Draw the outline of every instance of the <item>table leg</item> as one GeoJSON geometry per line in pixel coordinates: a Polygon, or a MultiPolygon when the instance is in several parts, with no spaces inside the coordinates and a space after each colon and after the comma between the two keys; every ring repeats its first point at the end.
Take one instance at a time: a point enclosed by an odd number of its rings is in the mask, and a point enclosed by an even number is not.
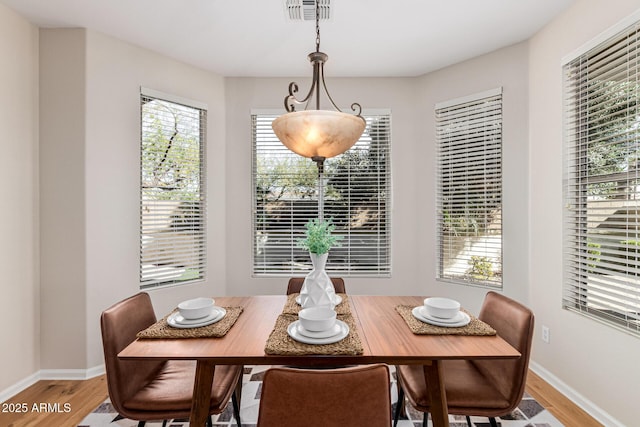
{"type": "Polygon", "coordinates": [[[424,372],[430,397],[432,422],[434,427],[449,427],[447,402],[441,364],[443,363],[438,360],[434,360],[428,365],[424,365],[424,372]]]}
{"type": "Polygon", "coordinates": [[[190,419],[190,425],[197,427],[205,427],[209,413],[211,394],[211,390],[215,368],[215,363],[204,360],[198,360],[196,368],[192,404],[190,419]]]}

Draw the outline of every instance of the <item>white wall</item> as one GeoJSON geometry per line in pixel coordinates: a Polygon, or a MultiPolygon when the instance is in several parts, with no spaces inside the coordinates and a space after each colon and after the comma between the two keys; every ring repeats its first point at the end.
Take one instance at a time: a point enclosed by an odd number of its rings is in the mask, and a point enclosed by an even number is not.
{"type": "Polygon", "coordinates": [[[181,300],[200,295],[219,295],[225,293],[225,208],[219,201],[225,198],[224,130],[225,122],[224,99],[224,80],[220,77],[91,31],[64,29],[42,30],[41,40],[44,59],[41,68],[43,90],[42,109],[47,119],[43,119],[41,144],[47,155],[43,162],[43,227],[49,234],[43,233],[42,265],[48,268],[42,279],[43,298],[42,303],[43,342],[41,369],[87,369],[103,364],[98,315],[108,306],[139,291],[138,266],[139,246],[139,95],[141,86],[206,103],[208,107],[207,171],[208,175],[208,280],[202,283],[149,291],[158,315],[165,314],[181,300]]]}
{"type": "Polygon", "coordinates": [[[0,298],[2,302],[3,318],[17,320],[4,325],[2,333],[2,350],[0,354],[0,392],[33,373],[38,369],[40,358],[39,329],[38,262],[38,130],[38,29],[0,3],[0,76],[0,184],[0,268],[0,298]]]}
{"type": "MultiPolygon", "coordinates": [[[[549,373],[575,390],[583,398],[594,403],[626,426],[638,425],[637,391],[640,380],[638,361],[640,354],[640,339],[562,309],[562,182],[562,82],[561,59],[640,7],[638,0],[619,0],[603,2],[599,0],[581,0],[530,40],[529,96],[530,122],[530,213],[530,302],[537,317],[538,328],[543,324],[549,326],[551,342],[544,345],[536,332],[533,359],[549,373]]],[[[614,425],[615,420],[605,420],[607,425],[614,425]]]]}

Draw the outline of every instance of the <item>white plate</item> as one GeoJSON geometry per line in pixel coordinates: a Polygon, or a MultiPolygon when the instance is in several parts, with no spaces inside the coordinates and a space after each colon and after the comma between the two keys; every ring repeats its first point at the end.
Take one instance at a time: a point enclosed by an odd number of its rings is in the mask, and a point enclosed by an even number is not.
{"type": "Polygon", "coordinates": [[[438,319],[431,317],[425,317],[421,309],[425,306],[418,306],[413,309],[412,313],[414,317],[423,322],[431,324],[436,326],[447,327],[461,327],[466,325],[471,321],[470,316],[460,310],[459,315],[461,319],[455,323],[448,320],[443,321],[443,319],[438,319]]]}
{"type": "Polygon", "coordinates": [[[346,337],[349,333],[349,326],[342,321],[338,320],[336,322],[340,329],[336,335],[324,338],[314,338],[306,336],[299,332],[297,321],[293,322],[288,326],[287,331],[289,336],[295,340],[303,343],[312,344],[329,344],[334,343],[340,341],[346,337]]]}
{"type": "Polygon", "coordinates": [[[184,319],[180,313],[176,312],[171,315],[167,318],[167,323],[171,326],[177,328],[193,328],[205,326],[215,323],[221,320],[226,314],[226,310],[222,307],[214,306],[212,310],[211,314],[203,318],[195,319],[184,319]]]}
{"type": "MultiPolygon", "coordinates": [[[[339,295],[335,294],[334,303],[335,306],[339,305],[342,301],[342,297],[339,295]]],[[[296,303],[300,305],[301,305],[301,296],[297,296],[296,299],[296,303]]]]}
{"type": "Polygon", "coordinates": [[[183,317],[179,311],[179,310],[174,313],[170,316],[173,322],[179,324],[184,325],[188,325],[197,324],[205,322],[218,315],[219,313],[218,307],[212,306],[209,314],[198,318],[192,319],[188,319],[183,317]]]}
{"type": "Polygon", "coordinates": [[[420,306],[420,314],[425,318],[431,321],[442,323],[452,324],[455,323],[459,323],[465,320],[465,312],[460,311],[452,318],[440,318],[436,316],[433,316],[429,314],[424,306],[420,306]]]}
{"type": "Polygon", "coordinates": [[[342,326],[336,321],[332,328],[324,331],[309,331],[303,327],[299,320],[298,321],[293,322],[297,324],[297,330],[300,334],[310,338],[326,338],[331,337],[340,333],[342,326]]]}

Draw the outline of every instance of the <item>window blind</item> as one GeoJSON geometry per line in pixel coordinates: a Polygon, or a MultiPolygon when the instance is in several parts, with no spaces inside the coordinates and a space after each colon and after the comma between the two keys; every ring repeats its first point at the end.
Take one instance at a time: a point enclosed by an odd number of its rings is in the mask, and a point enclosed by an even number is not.
{"type": "Polygon", "coordinates": [[[437,219],[437,269],[439,279],[493,287],[502,287],[502,225],[501,218],[502,196],[502,90],[497,89],[436,105],[435,110],[437,154],[437,182],[436,197],[437,219]]]}
{"type": "Polygon", "coordinates": [[[155,92],[141,92],[141,170],[140,211],[140,285],[142,289],[158,286],[185,283],[204,279],[206,270],[206,216],[204,151],[206,134],[206,109],[158,98],[155,92]]]}
{"type": "Polygon", "coordinates": [[[639,171],[640,149],[640,24],[635,24],[572,60],[564,66],[565,149],[564,269],[563,306],[636,334],[640,334],[640,177],[639,171]]]}
{"type": "MultiPolygon", "coordinates": [[[[390,167],[391,115],[386,113],[364,115],[367,124],[361,139],[347,152],[325,161],[325,179],[324,218],[331,218],[336,226],[335,234],[343,236],[339,246],[331,249],[326,268],[329,274],[345,276],[389,276],[391,271],[391,172],[390,167]]],[[[278,114],[252,113],[253,157],[253,274],[258,276],[275,275],[299,275],[308,273],[311,268],[309,253],[297,246],[296,241],[304,236],[304,223],[318,216],[317,181],[317,169],[315,163],[290,151],[281,143],[273,132],[271,124],[278,114]]]]}

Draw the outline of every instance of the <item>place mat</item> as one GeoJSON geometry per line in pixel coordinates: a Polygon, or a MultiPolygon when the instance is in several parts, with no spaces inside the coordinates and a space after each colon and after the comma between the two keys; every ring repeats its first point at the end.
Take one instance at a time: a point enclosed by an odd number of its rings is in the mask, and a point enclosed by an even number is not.
{"type": "MultiPolygon", "coordinates": [[[[283,314],[292,314],[297,315],[302,308],[296,301],[296,299],[301,293],[294,293],[287,296],[287,300],[283,309],[283,314]]],[[[334,309],[338,315],[342,315],[351,314],[350,307],[348,303],[348,295],[345,293],[339,293],[335,295],[338,295],[342,297],[341,303],[337,305],[334,309]]]]}
{"type": "Polygon", "coordinates": [[[348,325],[350,330],[348,335],[341,341],[331,344],[325,344],[319,345],[302,343],[295,340],[288,335],[287,329],[290,324],[298,319],[297,315],[285,314],[281,314],[276,321],[274,328],[269,337],[265,347],[265,353],[271,355],[358,355],[363,354],[363,346],[356,329],[355,321],[351,315],[339,315],[338,319],[343,321],[348,325]]]}
{"type": "Polygon", "coordinates": [[[184,329],[171,327],[167,322],[167,318],[172,314],[178,310],[176,309],[146,329],[137,334],[137,338],[156,338],[160,339],[173,338],[217,338],[225,336],[243,311],[243,307],[238,306],[230,307],[225,306],[226,314],[223,319],[215,323],[205,326],[194,328],[190,328],[184,329]]]}
{"type": "Polygon", "coordinates": [[[467,311],[463,309],[461,310],[469,315],[471,319],[470,323],[462,327],[442,327],[429,324],[416,319],[412,314],[413,306],[403,305],[398,305],[395,308],[405,321],[412,332],[419,335],[478,335],[489,336],[496,335],[496,331],[490,326],[467,311]]]}

